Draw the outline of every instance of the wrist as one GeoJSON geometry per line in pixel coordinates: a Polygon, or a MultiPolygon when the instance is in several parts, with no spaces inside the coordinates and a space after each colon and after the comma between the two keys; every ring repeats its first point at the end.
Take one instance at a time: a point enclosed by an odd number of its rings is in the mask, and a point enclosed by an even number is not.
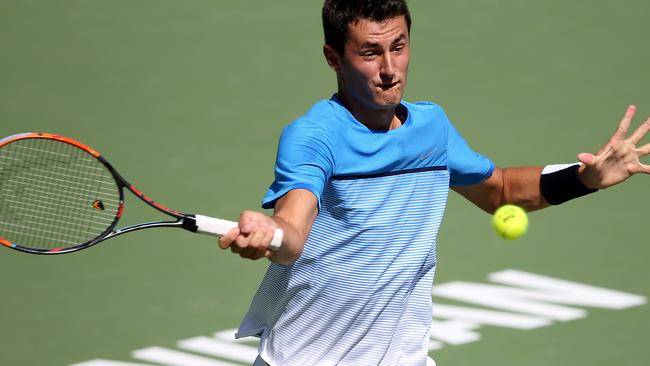
{"type": "Polygon", "coordinates": [[[580,181],[587,189],[592,190],[598,190],[598,187],[593,184],[590,183],[590,181],[587,170],[587,166],[584,164],[580,164],[577,171],[577,175],[580,181]]]}
{"type": "Polygon", "coordinates": [[[576,163],[577,164],[549,165],[543,169],[540,179],[540,191],[548,203],[552,205],[557,205],[565,202],[597,191],[599,189],[590,188],[585,182],[585,169],[584,165],[576,163]]]}

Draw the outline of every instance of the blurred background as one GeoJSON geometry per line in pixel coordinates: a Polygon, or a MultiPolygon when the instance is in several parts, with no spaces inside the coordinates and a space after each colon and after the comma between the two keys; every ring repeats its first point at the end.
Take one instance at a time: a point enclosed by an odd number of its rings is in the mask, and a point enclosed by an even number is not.
{"type": "MultiPolygon", "coordinates": [[[[177,210],[235,219],[242,209],[256,209],[273,176],[276,142],[282,127],[306,111],[317,99],[328,98],[336,90],[335,79],[322,57],[321,1],[302,1],[114,0],[1,0],[0,5],[0,137],[22,132],[51,132],[73,137],[100,151],[129,180],[149,196],[177,210]]],[[[647,26],[650,4],[647,0],[595,1],[527,0],[412,0],[412,59],[406,100],[432,100],[441,105],[472,147],[504,166],[573,162],[579,152],[595,152],[609,138],[629,103],[638,105],[637,125],[650,115],[650,32],[647,26]]],[[[214,239],[170,229],[137,232],[71,255],[52,257],[35,256],[2,249],[0,256],[0,365],[69,365],[97,358],[133,362],[131,351],[154,345],[173,348],[178,340],[237,327],[268,264],[246,261],[217,248],[214,239]]],[[[438,242],[437,284],[457,280],[484,282],[488,273],[512,268],[647,296],[650,292],[648,217],[650,177],[636,176],[627,183],[551,209],[531,214],[530,234],[515,242],[505,242],[491,232],[490,217],[452,193],[438,242]]],[[[646,305],[620,311],[590,310],[587,318],[529,331],[482,326],[481,341],[432,351],[439,365],[648,365],[650,311],[646,305]]],[[[149,219],[150,209],[128,196],[125,223],[149,219]]]]}

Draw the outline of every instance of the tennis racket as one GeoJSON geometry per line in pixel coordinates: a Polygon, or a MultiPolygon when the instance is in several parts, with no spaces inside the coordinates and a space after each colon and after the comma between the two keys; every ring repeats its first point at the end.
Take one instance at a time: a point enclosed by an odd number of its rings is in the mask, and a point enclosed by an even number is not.
{"type": "MultiPolygon", "coordinates": [[[[45,133],[23,133],[0,139],[0,244],[24,252],[39,254],[62,254],[80,250],[125,233],[147,228],[170,227],[182,228],[194,232],[219,236],[227,234],[231,229],[239,226],[236,222],[200,215],[180,213],[152,200],[123,178],[100,153],[71,138],[45,133]],[[171,220],[146,222],[115,229],[124,209],[124,196],[125,188],[150,206],[174,219],[171,220]]],[[[274,237],[270,246],[272,250],[280,249],[283,233],[281,229],[276,229],[274,237]]]]}

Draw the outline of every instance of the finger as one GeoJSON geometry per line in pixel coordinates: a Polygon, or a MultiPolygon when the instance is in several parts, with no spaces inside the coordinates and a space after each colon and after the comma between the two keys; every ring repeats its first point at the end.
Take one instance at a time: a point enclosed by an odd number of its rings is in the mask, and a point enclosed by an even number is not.
{"type": "Polygon", "coordinates": [[[236,254],[240,254],[245,248],[243,248],[237,245],[231,245],[230,248],[231,252],[236,254]]]}
{"type": "Polygon", "coordinates": [[[591,164],[595,164],[597,158],[598,159],[603,159],[603,157],[611,153],[614,147],[615,143],[614,142],[610,142],[602,148],[595,154],[593,163],[591,164]]]}
{"type": "Polygon", "coordinates": [[[269,247],[267,242],[265,246],[265,237],[266,237],[269,230],[268,227],[264,226],[257,226],[250,236],[250,245],[257,248],[262,247],[267,248],[265,247],[269,247]]]}
{"type": "Polygon", "coordinates": [[[252,235],[256,232],[265,228],[269,226],[265,221],[252,218],[250,218],[240,222],[239,227],[243,235],[252,235]]]}
{"type": "Polygon", "coordinates": [[[250,257],[247,257],[252,260],[258,260],[262,258],[266,257],[266,252],[267,254],[268,250],[262,248],[258,248],[250,257]]]}
{"type": "Polygon", "coordinates": [[[643,164],[639,164],[638,169],[638,173],[650,174],[650,165],[643,164]]]}
{"type": "Polygon", "coordinates": [[[243,211],[240,215],[239,223],[239,227],[240,229],[243,234],[249,234],[252,228],[252,219],[249,211],[243,211]]]}
{"type": "Polygon", "coordinates": [[[250,247],[255,249],[256,251],[255,255],[249,258],[252,259],[258,259],[269,256],[271,251],[269,250],[269,246],[272,240],[274,235],[274,231],[267,227],[252,234],[251,240],[250,247]]]}
{"type": "Polygon", "coordinates": [[[241,257],[253,260],[257,260],[265,257],[268,250],[267,250],[263,248],[258,248],[251,246],[250,245],[249,247],[242,249],[239,254],[241,257]]]}
{"type": "Polygon", "coordinates": [[[236,239],[230,248],[233,253],[240,253],[244,250],[250,246],[250,237],[242,233],[242,234],[238,235],[236,239]]]}
{"type": "Polygon", "coordinates": [[[250,247],[246,247],[248,248],[243,248],[239,253],[240,256],[244,258],[253,259],[257,251],[256,248],[250,247]]]}
{"type": "Polygon", "coordinates": [[[635,145],[641,141],[650,130],[650,117],[649,119],[639,126],[627,140],[635,145]]]}
{"type": "Polygon", "coordinates": [[[620,122],[618,127],[615,133],[611,139],[624,139],[628,131],[636,111],[636,106],[630,105],[626,111],[624,116],[620,122]]]}
{"type": "Polygon", "coordinates": [[[240,232],[238,228],[233,228],[225,235],[220,237],[218,241],[220,249],[226,249],[232,245],[236,239],[240,232]]]}
{"type": "Polygon", "coordinates": [[[275,233],[275,228],[268,228],[270,229],[266,231],[266,234],[263,240],[264,240],[265,248],[269,248],[272,241],[274,237],[275,233]]]}
{"type": "Polygon", "coordinates": [[[650,143],[647,144],[637,149],[637,151],[640,157],[643,156],[649,155],[650,153],[650,143]]]}
{"type": "Polygon", "coordinates": [[[625,139],[628,130],[632,120],[636,111],[636,106],[630,105],[627,109],[625,114],[618,126],[616,130],[605,145],[596,152],[596,155],[599,156],[603,153],[617,140],[621,140],[625,139]]]}
{"type": "Polygon", "coordinates": [[[248,234],[255,230],[255,227],[261,223],[266,216],[257,212],[253,211],[246,210],[241,213],[239,221],[239,227],[244,234],[248,234]]]}
{"type": "Polygon", "coordinates": [[[596,158],[593,154],[589,153],[579,153],[577,157],[580,162],[586,165],[593,165],[595,162],[596,158]]]}

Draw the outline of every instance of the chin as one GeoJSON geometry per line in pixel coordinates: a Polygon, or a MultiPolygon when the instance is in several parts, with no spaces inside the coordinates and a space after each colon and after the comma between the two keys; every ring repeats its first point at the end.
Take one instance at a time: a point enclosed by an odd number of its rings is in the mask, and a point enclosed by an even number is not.
{"type": "Polygon", "coordinates": [[[381,108],[384,109],[393,109],[399,106],[401,102],[397,101],[395,102],[385,102],[380,105],[381,108]]]}
{"type": "Polygon", "coordinates": [[[382,106],[386,108],[392,108],[396,107],[400,104],[402,95],[399,94],[395,95],[385,96],[379,99],[377,104],[382,106]]]}

